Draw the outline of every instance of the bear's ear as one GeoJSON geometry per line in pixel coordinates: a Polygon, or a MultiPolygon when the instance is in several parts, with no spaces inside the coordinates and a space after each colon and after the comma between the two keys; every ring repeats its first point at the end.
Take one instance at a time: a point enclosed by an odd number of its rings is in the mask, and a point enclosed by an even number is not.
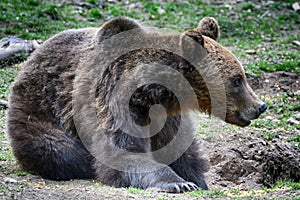
{"type": "Polygon", "coordinates": [[[220,29],[218,23],[214,18],[210,17],[205,17],[200,21],[196,30],[200,32],[202,35],[207,36],[215,40],[216,42],[219,39],[220,35],[220,29]]]}
{"type": "Polygon", "coordinates": [[[204,48],[204,39],[202,35],[199,31],[195,30],[188,30],[181,35],[179,46],[181,47],[182,53],[185,59],[186,59],[190,61],[197,62],[203,58],[206,54],[206,50],[204,48]]]}
{"type": "Polygon", "coordinates": [[[139,23],[132,19],[125,17],[117,17],[105,23],[99,30],[96,35],[98,42],[100,42],[111,37],[111,36],[116,35],[122,32],[128,31],[134,29],[138,29],[142,30],[142,26],[139,23]]]}
{"type": "Polygon", "coordinates": [[[183,35],[187,36],[195,41],[200,44],[202,45],[200,46],[204,46],[204,39],[199,31],[195,30],[189,30],[183,33],[185,34],[183,35]]]}

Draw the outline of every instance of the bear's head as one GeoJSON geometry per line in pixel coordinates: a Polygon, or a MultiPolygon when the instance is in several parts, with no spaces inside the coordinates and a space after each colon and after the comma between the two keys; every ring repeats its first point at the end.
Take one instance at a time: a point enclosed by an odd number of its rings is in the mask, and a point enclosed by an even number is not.
{"type": "MultiPolygon", "coordinates": [[[[183,34],[196,41],[204,48],[207,53],[206,57],[203,60],[205,66],[212,65],[213,70],[221,77],[225,90],[226,98],[225,96],[226,106],[226,115],[224,120],[229,123],[244,127],[250,124],[250,121],[257,118],[261,113],[265,111],[267,107],[256,95],[250,87],[247,82],[244,70],[241,64],[236,57],[228,50],[217,42],[220,35],[219,25],[215,19],[210,17],[206,17],[200,21],[197,28],[192,30],[187,31],[183,34]]],[[[211,108],[203,108],[209,111],[211,108]]]]}
{"type": "MultiPolygon", "coordinates": [[[[119,64],[115,64],[116,74],[127,73],[126,77],[131,77],[142,80],[159,74],[166,75],[166,78],[173,77],[173,72],[168,69],[164,72],[163,69],[154,70],[153,66],[137,73],[133,73],[128,69],[142,62],[146,63],[157,62],[163,64],[175,66],[176,70],[180,71],[189,82],[197,97],[196,108],[189,95],[186,99],[182,110],[188,110],[198,108],[217,116],[229,123],[244,127],[250,124],[250,121],[257,118],[260,114],[266,110],[266,104],[260,101],[248,84],[243,67],[236,57],[228,50],[217,42],[220,35],[219,25],[215,19],[210,17],[203,18],[199,23],[197,28],[187,31],[182,34],[168,35],[160,35],[155,33],[149,32],[137,22],[128,18],[121,17],[112,20],[103,25],[96,35],[96,39],[99,43],[113,36],[117,35],[116,39],[111,39],[103,45],[107,51],[109,44],[113,47],[118,46],[118,49],[135,49],[119,59],[119,64]],[[212,111],[212,102],[217,99],[222,104],[220,108],[223,112],[220,116],[212,111]],[[198,60],[201,70],[197,69],[193,62],[191,66],[190,60],[186,58],[186,54],[192,55],[192,60],[198,60]],[[222,92],[217,90],[213,91],[206,85],[222,85],[222,92]],[[218,77],[221,82],[216,83],[208,76],[211,72],[218,77]],[[147,44],[157,44],[155,49],[151,48],[147,50],[147,44]],[[127,70],[124,71],[120,70],[126,64],[127,70]],[[175,47],[175,52],[169,53],[169,49],[173,50],[175,47]],[[144,47],[136,50],[135,46],[144,47]],[[176,48],[182,49],[176,53],[176,48]],[[178,57],[178,52],[184,59],[178,57]],[[118,34],[126,31],[124,35],[118,34]],[[130,30],[138,30],[131,33],[130,30]],[[197,54],[193,52],[201,52],[197,54]],[[189,40],[187,43],[185,39],[189,40]]],[[[136,99],[140,99],[135,102],[139,108],[143,106],[147,108],[153,104],[148,102],[150,98],[144,96],[151,94],[153,101],[163,105],[167,109],[169,114],[175,115],[181,112],[177,105],[166,90],[156,86],[155,88],[144,87],[136,95],[136,99]]],[[[175,80],[172,80],[179,89],[184,85],[175,80]]],[[[112,81],[108,81],[108,86],[112,86],[112,81]]],[[[128,84],[126,88],[130,88],[128,84]]]]}

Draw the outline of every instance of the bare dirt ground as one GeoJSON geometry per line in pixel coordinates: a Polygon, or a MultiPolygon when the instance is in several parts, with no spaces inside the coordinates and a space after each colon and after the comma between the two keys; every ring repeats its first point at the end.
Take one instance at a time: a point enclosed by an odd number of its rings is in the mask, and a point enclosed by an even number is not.
{"type": "MultiPolygon", "coordinates": [[[[228,125],[216,119],[201,115],[200,117],[201,125],[199,136],[201,140],[203,154],[210,160],[210,169],[206,176],[209,188],[224,191],[225,195],[205,195],[201,197],[188,194],[169,194],[150,190],[118,189],[106,186],[94,180],[76,180],[61,182],[45,180],[35,175],[20,173],[16,164],[13,158],[0,161],[0,199],[116,199],[186,199],[229,199],[235,197],[233,193],[227,192],[236,189],[240,191],[238,197],[244,199],[244,197],[260,199],[289,199],[300,196],[300,190],[294,190],[288,187],[270,191],[267,191],[263,189],[277,179],[300,179],[300,155],[299,148],[295,148],[288,140],[291,136],[300,134],[299,130],[289,132],[277,130],[278,135],[271,140],[265,140],[256,127],[248,127],[243,129],[228,125]],[[202,127],[204,123],[206,128],[202,127]]],[[[288,90],[293,94],[299,93],[300,89],[300,74],[296,74],[281,72],[274,73],[265,73],[259,78],[249,80],[252,87],[256,89],[256,93],[272,98],[284,91],[288,90]]],[[[9,152],[9,145],[7,139],[2,139],[0,145],[3,152],[9,152]]],[[[3,128],[0,131],[0,135],[6,134],[3,128]]]]}

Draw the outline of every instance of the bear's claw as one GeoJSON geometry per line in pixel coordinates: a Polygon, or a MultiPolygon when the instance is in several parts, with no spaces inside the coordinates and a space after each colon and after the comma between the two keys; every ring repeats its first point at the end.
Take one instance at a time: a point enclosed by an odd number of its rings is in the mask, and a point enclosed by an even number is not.
{"type": "Polygon", "coordinates": [[[163,191],[173,193],[178,193],[188,191],[193,191],[198,190],[198,186],[195,184],[191,182],[172,182],[170,183],[164,183],[160,184],[158,188],[163,191]]]}

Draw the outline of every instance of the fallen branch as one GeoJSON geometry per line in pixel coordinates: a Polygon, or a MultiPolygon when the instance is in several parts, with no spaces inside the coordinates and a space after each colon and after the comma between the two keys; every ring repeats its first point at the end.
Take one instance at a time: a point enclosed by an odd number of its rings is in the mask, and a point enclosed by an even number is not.
{"type": "Polygon", "coordinates": [[[259,18],[262,19],[269,14],[270,11],[268,9],[266,12],[262,14],[259,18]]]}

